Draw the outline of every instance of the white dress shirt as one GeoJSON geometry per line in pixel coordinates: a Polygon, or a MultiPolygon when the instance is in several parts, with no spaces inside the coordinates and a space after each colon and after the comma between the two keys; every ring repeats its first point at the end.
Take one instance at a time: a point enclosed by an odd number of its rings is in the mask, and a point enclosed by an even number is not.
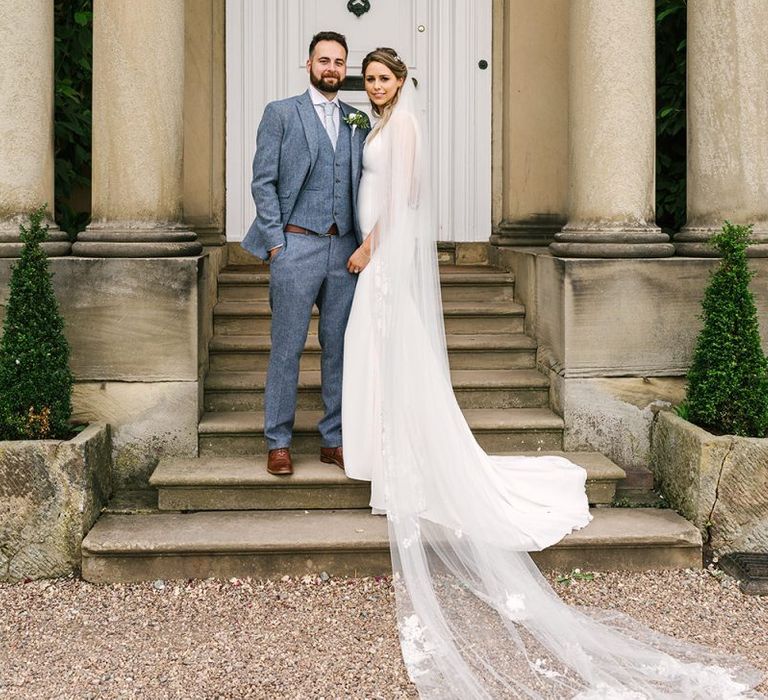
{"type": "MultiPolygon", "coordinates": [[[[309,89],[312,102],[321,124],[325,125],[325,116],[323,106],[329,102],[325,96],[310,84],[309,89]]],[[[337,136],[339,132],[340,114],[340,106],[338,96],[335,96],[333,100],[329,100],[337,107],[333,111],[333,123],[337,136]]]]}

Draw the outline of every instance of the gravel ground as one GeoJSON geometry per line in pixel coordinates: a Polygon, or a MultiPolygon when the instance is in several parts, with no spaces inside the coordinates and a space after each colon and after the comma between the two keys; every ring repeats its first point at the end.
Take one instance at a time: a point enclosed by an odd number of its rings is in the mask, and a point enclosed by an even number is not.
{"type": "MultiPolygon", "coordinates": [[[[0,698],[313,698],[416,698],[402,664],[394,621],[394,593],[387,578],[322,580],[307,577],[277,581],[181,581],[95,586],[73,578],[0,586],[0,698]]],[[[747,655],[758,668],[768,671],[768,599],[741,595],[734,580],[710,571],[689,571],[597,574],[594,580],[571,579],[554,585],[567,602],[619,609],[665,633],[747,655]]],[[[760,690],[768,693],[768,682],[760,690]]]]}

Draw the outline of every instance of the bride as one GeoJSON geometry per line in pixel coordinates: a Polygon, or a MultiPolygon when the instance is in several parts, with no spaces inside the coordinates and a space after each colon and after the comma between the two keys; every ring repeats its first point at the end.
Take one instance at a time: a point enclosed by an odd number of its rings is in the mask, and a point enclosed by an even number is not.
{"type": "Polygon", "coordinates": [[[436,252],[437,228],[431,206],[427,148],[416,90],[395,50],[379,47],[363,60],[364,85],[378,120],[365,143],[358,207],[360,229],[369,234],[348,261],[348,269],[360,275],[346,332],[342,413],[346,473],[350,478],[370,480],[373,513],[387,513],[402,656],[422,698],[708,698],[761,697],[752,691],[762,676],[740,659],[663,636],[616,612],[570,608],[554,593],[526,552],[544,549],[590,521],[583,468],[559,457],[495,457],[486,454],[475,440],[454,398],[448,366],[436,252]]]}

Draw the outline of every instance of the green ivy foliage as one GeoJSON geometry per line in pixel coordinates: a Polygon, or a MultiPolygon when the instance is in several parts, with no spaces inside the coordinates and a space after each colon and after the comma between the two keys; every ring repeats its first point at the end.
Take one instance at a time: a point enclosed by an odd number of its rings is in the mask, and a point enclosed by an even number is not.
{"type": "Polygon", "coordinates": [[[656,106],[657,110],[656,201],[656,223],[666,232],[677,232],[685,224],[686,214],[686,0],[656,0],[656,106]]]}
{"type": "Polygon", "coordinates": [[[726,222],[722,231],[711,239],[722,257],[718,267],[713,273],[703,300],[703,328],[699,336],[688,378],[686,403],[688,420],[703,427],[720,433],[756,437],[768,437],[768,360],[762,350],[756,306],[749,284],[754,273],[749,270],[746,251],[751,238],[751,227],[736,226],[726,222]]]}
{"type": "Polygon", "coordinates": [[[23,245],[20,257],[12,269],[2,337],[0,341],[0,439],[28,439],[67,438],[73,433],[69,424],[73,378],[68,365],[69,347],[63,332],[64,324],[52,286],[47,257],[41,245],[48,235],[48,227],[41,225],[47,212],[45,205],[29,215],[29,226],[20,225],[20,234],[23,245]]]}
{"type": "Polygon", "coordinates": [[[89,211],[75,211],[70,204],[72,195],[78,187],[88,187],[90,183],[91,161],[91,138],[92,32],[92,0],[57,0],[54,5],[55,41],[54,55],[55,67],[54,127],[55,175],[55,211],[57,224],[73,238],[89,223],[89,211]]]}

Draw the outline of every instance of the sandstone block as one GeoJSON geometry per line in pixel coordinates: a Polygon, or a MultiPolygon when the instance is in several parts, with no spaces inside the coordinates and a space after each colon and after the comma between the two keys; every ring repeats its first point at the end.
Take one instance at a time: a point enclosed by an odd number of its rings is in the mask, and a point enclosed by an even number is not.
{"type": "Polygon", "coordinates": [[[45,578],[65,575],[79,568],[82,539],[96,520],[112,489],[110,465],[110,432],[108,424],[94,423],[71,440],[0,441],[0,581],[16,581],[26,578],[45,578]]]}
{"type": "MultiPolygon", "coordinates": [[[[199,277],[202,273],[202,258],[151,258],[122,259],[81,258],[72,256],[50,260],[54,287],[65,324],[65,332],[71,347],[71,368],[77,380],[156,381],[198,380],[199,277]]],[[[12,260],[0,260],[0,323],[4,316],[12,260]]]]}
{"type": "Polygon", "coordinates": [[[195,456],[197,452],[197,427],[199,415],[199,386],[197,382],[77,382],[73,394],[73,415],[79,420],[105,420],[112,426],[112,476],[116,489],[144,487],[161,456],[195,456]]]}
{"type": "Polygon", "coordinates": [[[598,450],[626,469],[647,468],[650,461],[651,441],[651,430],[656,413],[659,408],[680,402],[684,396],[684,379],[675,377],[659,377],[646,379],[628,378],[563,379],[555,383],[559,388],[561,406],[566,426],[565,445],[568,450],[598,450]]]}
{"type": "Polygon", "coordinates": [[[716,436],[669,412],[660,412],[654,424],[652,439],[652,467],[658,485],[671,505],[698,527],[714,552],[720,554],[735,551],[768,552],[768,439],[716,436]]]}
{"type": "MultiPolygon", "coordinates": [[[[527,307],[526,330],[538,341],[540,354],[547,356],[547,365],[565,377],[638,377],[681,376],[687,372],[700,328],[701,300],[716,260],[701,258],[618,259],[566,259],[553,257],[544,248],[516,248],[494,253],[491,258],[512,270],[516,279],[516,299],[527,307]]],[[[750,285],[756,299],[763,342],[768,344],[768,259],[756,258],[749,262],[756,274],[750,285]]]]}

